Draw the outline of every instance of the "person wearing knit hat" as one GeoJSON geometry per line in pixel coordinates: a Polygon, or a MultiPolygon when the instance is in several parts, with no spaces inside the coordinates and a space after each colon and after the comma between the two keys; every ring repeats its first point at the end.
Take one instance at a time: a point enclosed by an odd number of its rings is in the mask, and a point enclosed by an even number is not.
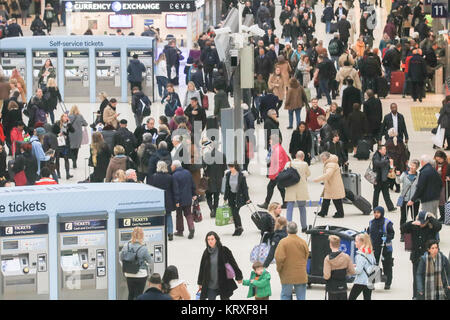
{"type": "Polygon", "coordinates": [[[373,209],[374,215],[374,219],[369,222],[369,226],[367,230],[368,234],[370,235],[374,251],[374,255],[378,266],[381,254],[382,251],[383,257],[382,261],[383,265],[383,273],[386,277],[384,290],[389,290],[392,282],[392,269],[393,265],[392,252],[392,243],[395,233],[392,222],[388,219],[384,217],[385,210],[382,206],[378,206],[373,209]]]}
{"type": "Polygon", "coordinates": [[[183,116],[184,114],[183,108],[182,107],[178,107],[175,112],[175,115],[178,116],[183,116]]]}
{"type": "Polygon", "coordinates": [[[406,234],[411,234],[411,252],[410,259],[413,265],[413,299],[419,299],[416,282],[416,276],[420,259],[425,253],[427,251],[426,244],[428,240],[435,240],[439,239],[439,232],[442,228],[442,224],[436,219],[433,213],[425,211],[420,211],[416,218],[416,220],[407,222],[400,227],[401,233],[406,234]]]}

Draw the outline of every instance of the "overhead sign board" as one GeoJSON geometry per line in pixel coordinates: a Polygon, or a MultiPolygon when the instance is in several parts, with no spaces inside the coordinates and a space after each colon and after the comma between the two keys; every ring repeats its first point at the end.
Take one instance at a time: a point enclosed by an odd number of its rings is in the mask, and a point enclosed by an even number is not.
{"type": "Polygon", "coordinates": [[[164,12],[192,12],[196,10],[195,0],[179,1],[173,0],[175,1],[145,1],[147,2],[139,1],[64,1],[66,9],[70,8],[74,12],[114,12],[122,14],[158,14],[164,12]]]}

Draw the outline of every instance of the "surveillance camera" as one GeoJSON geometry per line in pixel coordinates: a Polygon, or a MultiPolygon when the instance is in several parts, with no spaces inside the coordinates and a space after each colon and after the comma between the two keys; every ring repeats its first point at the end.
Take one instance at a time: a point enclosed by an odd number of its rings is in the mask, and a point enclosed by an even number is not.
{"type": "Polygon", "coordinates": [[[217,35],[226,34],[230,34],[232,33],[230,28],[228,27],[223,27],[225,28],[214,29],[214,33],[217,35]]]}

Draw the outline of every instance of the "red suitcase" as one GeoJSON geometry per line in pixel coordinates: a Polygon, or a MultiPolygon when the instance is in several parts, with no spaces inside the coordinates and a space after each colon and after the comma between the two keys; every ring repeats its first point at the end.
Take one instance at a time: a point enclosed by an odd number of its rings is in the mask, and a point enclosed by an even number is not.
{"type": "Polygon", "coordinates": [[[390,93],[393,94],[401,94],[403,90],[404,80],[405,82],[405,77],[404,72],[400,71],[395,71],[391,73],[391,78],[390,93]]]}

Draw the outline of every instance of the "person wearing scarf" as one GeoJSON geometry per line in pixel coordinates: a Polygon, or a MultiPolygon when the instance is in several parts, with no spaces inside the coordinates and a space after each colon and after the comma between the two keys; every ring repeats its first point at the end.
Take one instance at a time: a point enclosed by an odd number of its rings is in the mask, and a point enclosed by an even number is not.
{"type": "Polygon", "coordinates": [[[437,240],[429,240],[427,243],[427,252],[421,257],[416,276],[416,280],[419,300],[444,300],[449,299],[450,285],[448,281],[448,276],[450,273],[450,265],[447,257],[439,251],[439,245],[437,240]]]}

